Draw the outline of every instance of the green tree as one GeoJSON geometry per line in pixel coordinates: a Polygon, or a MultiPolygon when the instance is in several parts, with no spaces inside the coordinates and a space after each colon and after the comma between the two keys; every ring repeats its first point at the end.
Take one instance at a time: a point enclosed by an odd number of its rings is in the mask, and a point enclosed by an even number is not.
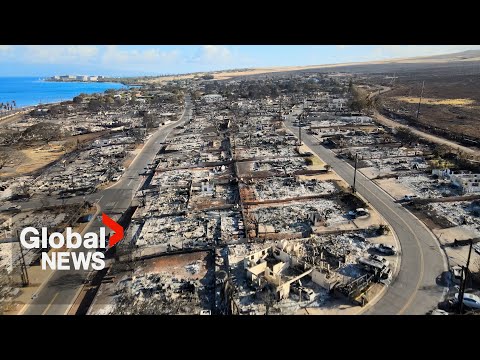
{"type": "Polygon", "coordinates": [[[201,98],[201,94],[203,94],[199,91],[197,90],[193,92],[192,91],[191,98],[192,96],[192,100],[199,100],[201,98]]]}
{"type": "Polygon", "coordinates": [[[153,114],[149,113],[145,113],[147,114],[144,114],[142,121],[143,126],[147,128],[152,128],[157,126],[157,122],[156,119],[153,114]]]}
{"type": "Polygon", "coordinates": [[[76,104],[78,104],[82,103],[83,99],[80,95],[78,96],[77,96],[73,98],[73,102],[76,104]]]}
{"type": "Polygon", "coordinates": [[[352,93],[352,98],[349,102],[349,106],[352,111],[358,111],[358,112],[366,109],[371,105],[371,101],[369,98],[367,91],[358,87],[353,85],[351,93],[352,93]]]}
{"type": "Polygon", "coordinates": [[[103,99],[104,103],[108,105],[110,105],[114,104],[115,101],[113,96],[109,95],[110,96],[105,96],[103,99]]]}
{"type": "Polygon", "coordinates": [[[93,99],[91,99],[88,104],[88,109],[91,111],[98,111],[102,109],[102,104],[99,99],[95,98],[93,99]]]}
{"type": "Polygon", "coordinates": [[[395,134],[398,139],[403,143],[407,143],[416,142],[419,140],[419,137],[413,133],[410,129],[401,127],[403,128],[397,128],[396,134],[395,134]]]}

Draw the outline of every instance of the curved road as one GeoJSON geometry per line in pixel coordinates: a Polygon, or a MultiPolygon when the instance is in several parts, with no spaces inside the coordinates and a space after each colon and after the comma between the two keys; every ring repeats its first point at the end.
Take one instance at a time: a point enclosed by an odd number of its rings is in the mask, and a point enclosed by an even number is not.
{"type": "MultiPolygon", "coordinates": [[[[444,253],[440,248],[436,239],[423,223],[381,189],[374,183],[357,171],[356,184],[356,190],[361,195],[380,213],[391,226],[395,232],[401,245],[401,260],[399,273],[387,289],[383,297],[363,314],[391,315],[396,314],[424,314],[437,306],[444,296],[444,287],[436,282],[443,272],[448,271],[444,253]]],[[[314,152],[327,163],[349,184],[353,183],[354,168],[345,161],[338,159],[332,151],[318,144],[317,140],[305,133],[302,128],[302,140],[314,152]]],[[[296,110],[293,115],[288,116],[285,124],[294,134],[298,134],[298,128],[292,125],[293,116],[298,114],[300,110],[296,110]]]]}
{"type": "MultiPolygon", "coordinates": [[[[191,114],[191,106],[189,97],[185,98],[185,110],[178,121],[162,127],[152,135],[143,148],[125,172],[120,181],[108,189],[90,195],[85,198],[92,202],[97,202],[99,213],[104,212],[116,220],[128,209],[137,189],[141,186],[144,180],[139,174],[149,162],[153,161],[161,146],[174,127],[190,118],[191,114]]],[[[66,314],[74,302],[90,272],[89,270],[72,270],[53,271],[49,278],[40,286],[31,302],[23,310],[22,314],[33,315],[59,315],[66,314]]],[[[99,228],[104,225],[97,217],[83,232],[90,231],[99,233],[99,228]]],[[[89,251],[82,247],[78,249],[72,249],[72,251],[81,252],[89,251]]]]}

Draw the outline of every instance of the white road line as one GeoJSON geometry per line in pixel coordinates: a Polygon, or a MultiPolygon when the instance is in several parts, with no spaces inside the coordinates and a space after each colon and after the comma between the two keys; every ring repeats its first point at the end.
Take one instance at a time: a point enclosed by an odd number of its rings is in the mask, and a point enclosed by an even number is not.
{"type": "Polygon", "coordinates": [[[54,301],[59,294],[58,291],[53,298],[45,310],[43,311],[41,315],[45,315],[53,304],[54,302],[54,301]]]}
{"type": "MultiPolygon", "coordinates": [[[[417,294],[421,283],[424,279],[424,256],[420,241],[413,230],[403,218],[397,213],[393,207],[386,203],[378,197],[370,190],[363,184],[363,189],[372,194],[377,201],[381,203],[391,211],[398,218],[397,222],[405,224],[405,227],[409,229],[411,234],[416,242],[419,250],[420,256],[420,275],[416,287],[405,305],[399,310],[398,314],[403,314],[408,307],[410,306],[417,294]]],[[[431,230],[426,227],[423,223],[406,209],[405,210],[416,218],[432,236],[432,238],[436,240],[435,236],[431,230]]],[[[371,182],[373,185],[385,194],[389,195],[385,190],[376,184],[372,180],[371,182]]],[[[358,178],[368,181],[369,179],[364,175],[360,172],[361,176],[358,178]]],[[[350,168],[354,168],[346,161],[342,163],[347,164],[350,168]]],[[[443,255],[442,259],[445,267],[445,258],[443,255]]],[[[434,241],[435,244],[440,247],[438,241],[434,241]]],[[[443,292],[443,298],[446,292],[444,287],[443,292]]],[[[333,153],[332,149],[326,149],[333,153]]],[[[362,185],[359,180],[357,184],[362,185]]],[[[289,129],[292,133],[294,132],[289,129]]],[[[312,143],[311,145],[316,145],[312,143]]],[[[320,157],[322,156],[316,154],[320,157]]]]}

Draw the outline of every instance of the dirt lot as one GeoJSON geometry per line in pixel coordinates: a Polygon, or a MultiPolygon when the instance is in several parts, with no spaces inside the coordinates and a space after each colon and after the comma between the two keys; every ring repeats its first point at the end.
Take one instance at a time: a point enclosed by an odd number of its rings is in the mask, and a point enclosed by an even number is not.
{"type": "Polygon", "coordinates": [[[206,266],[207,262],[208,252],[198,252],[196,253],[182,254],[174,256],[168,256],[156,258],[150,261],[145,263],[144,271],[149,272],[167,272],[179,278],[192,279],[202,279],[206,274],[208,270],[206,266]]]}
{"type": "Polygon", "coordinates": [[[113,282],[103,282],[87,314],[199,314],[201,309],[211,309],[214,299],[214,295],[212,291],[213,277],[212,256],[207,252],[195,252],[197,253],[180,254],[161,257],[139,261],[135,266],[134,270],[114,272],[109,273],[113,276],[113,282]],[[188,292],[183,285],[190,285],[188,292]],[[190,288],[193,284],[194,294],[190,288]]]}
{"type": "Polygon", "coordinates": [[[63,155],[65,154],[65,147],[63,146],[63,142],[57,142],[46,145],[30,147],[26,148],[25,147],[17,148],[3,148],[0,153],[4,155],[7,161],[0,170],[0,178],[5,177],[16,176],[28,174],[33,172],[59,159],[63,155]]]}

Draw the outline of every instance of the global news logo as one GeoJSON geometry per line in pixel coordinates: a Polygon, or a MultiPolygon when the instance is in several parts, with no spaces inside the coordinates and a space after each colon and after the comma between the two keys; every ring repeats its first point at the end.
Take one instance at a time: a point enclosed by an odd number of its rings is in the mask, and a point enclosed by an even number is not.
{"type": "Polygon", "coordinates": [[[105,254],[100,251],[89,251],[94,250],[107,248],[107,244],[106,227],[114,232],[108,239],[108,249],[114,246],[124,238],[124,231],[123,227],[107,215],[102,212],[102,221],[105,227],[100,227],[98,236],[95,232],[87,232],[83,235],[75,231],[70,227],[65,228],[65,234],[58,232],[49,233],[47,228],[43,227],[39,230],[34,227],[27,227],[22,230],[20,234],[20,242],[22,247],[26,249],[65,249],[68,251],[58,251],[42,252],[41,261],[41,267],[44,271],[48,268],[55,270],[87,270],[91,267],[95,270],[102,270],[105,266],[105,254]],[[76,249],[80,249],[82,246],[86,251],[70,251],[76,249]]]}

